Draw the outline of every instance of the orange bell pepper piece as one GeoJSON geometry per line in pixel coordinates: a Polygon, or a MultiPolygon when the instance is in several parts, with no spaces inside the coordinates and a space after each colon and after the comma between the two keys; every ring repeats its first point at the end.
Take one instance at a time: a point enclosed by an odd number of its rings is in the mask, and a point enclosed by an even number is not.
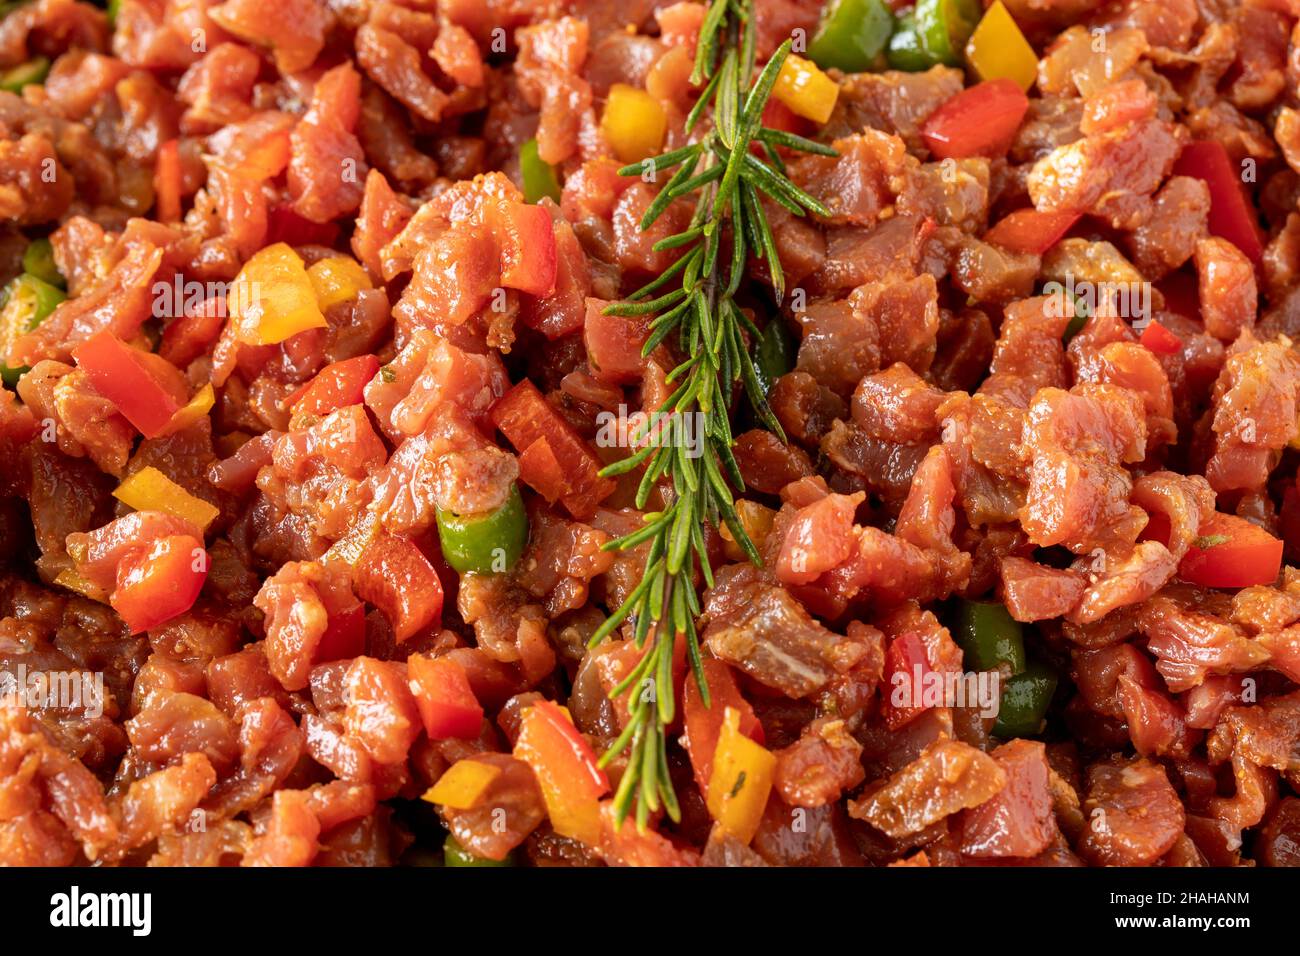
{"type": "Polygon", "coordinates": [[[609,790],[609,779],[599,767],[593,750],[561,709],[552,702],[541,700],[528,707],[522,714],[520,732],[514,750],[514,756],[530,765],[537,777],[555,832],[593,846],[599,845],[601,830],[599,798],[609,790]]]}
{"type": "Polygon", "coordinates": [[[155,209],[158,220],[162,222],[179,222],[182,214],[182,173],[178,140],[173,139],[165,142],[159,147],[154,170],[155,209]]]}

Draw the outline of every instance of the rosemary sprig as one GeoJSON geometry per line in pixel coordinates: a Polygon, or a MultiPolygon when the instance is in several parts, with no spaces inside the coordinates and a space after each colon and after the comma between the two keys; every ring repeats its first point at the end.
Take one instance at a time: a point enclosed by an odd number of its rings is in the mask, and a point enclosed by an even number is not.
{"type": "Polygon", "coordinates": [[[687,357],[666,376],[673,393],[632,437],[637,452],[603,470],[609,476],[644,468],[635,503],[644,510],[655,485],[667,476],[672,486],[664,509],[645,514],[645,526],[605,546],[613,551],[649,543],[644,578],[590,639],[593,648],[628,621],[642,658],[610,695],[627,698],[630,722],[601,759],[602,767],[627,750],[628,763],[614,799],[620,825],[634,807],[639,829],[662,807],[675,822],[681,816],[668,772],[665,730],[677,711],[671,675],[676,637],[683,634],[693,674],[706,705],[709,700],[695,624],[701,609],[695,582],[696,567],[708,587],[713,584],[702,528],[724,524],[752,562],[762,564],[757,550],[738,519],[731,489],[745,487],[732,453],[731,406],[736,382],[740,382],[760,422],[785,440],[759,383],[749,348],[759,332],[735,300],[750,256],[766,261],[778,304],[784,295],[784,276],[761,199],[764,195],[797,215],[830,213],[786,176],[775,147],[835,156],[828,146],[761,125],[763,111],[792,43],[784,42],[750,84],[755,71],[755,28],[750,0],[712,0],[703,21],[691,80],[704,89],[684,124],[692,143],[621,169],[621,175],[649,177],[673,171],[639,224],[645,231],[677,200],[695,195],[695,211],[686,229],[655,244],[655,250],[683,249],[674,265],[626,299],[605,309],[610,315],[654,315],[643,356],[667,341],[687,357]],[[693,458],[687,444],[687,415],[703,437],[693,458]],[[768,163],[750,152],[753,143],[762,144],[768,163]]]}

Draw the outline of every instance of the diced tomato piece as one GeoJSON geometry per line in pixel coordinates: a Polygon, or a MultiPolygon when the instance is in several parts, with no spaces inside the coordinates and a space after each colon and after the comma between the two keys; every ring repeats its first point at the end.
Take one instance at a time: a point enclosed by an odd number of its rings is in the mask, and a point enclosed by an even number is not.
{"type": "Polygon", "coordinates": [[[173,139],[165,142],[159,147],[155,163],[154,174],[155,208],[156,216],[159,221],[170,223],[180,221],[182,211],[182,187],[181,164],[178,140],[173,139]]]}
{"type": "Polygon", "coordinates": [[[1216,140],[1191,142],[1184,148],[1172,169],[1172,175],[1184,175],[1201,179],[1207,183],[1211,196],[1211,207],[1208,219],[1208,227],[1211,234],[1226,239],[1234,244],[1256,264],[1261,260],[1264,244],[1261,229],[1251,200],[1247,194],[1239,170],[1235,167],[1224,146],[1216,140]]]}
{"type": "Polygon", "coordinates": [[[604,299],[588,298],[586,302],[586,315],[583,333],[589,363],[593,375],[602,382],[617,384],[640,381],[644,371],[646,359],[642,357],[641,350],[648,337],[647,323],[644,317],[605,315],[604,310],[609,303],[604,299]]]}
{"type": "Polygon", "coordinates": [[[1182,349],[1182,343],[1180,339],[1158,322],[1151,320],[1141,334],[1140,343],[1154,353],[1161,355],[1171,355],[1178,354],[1182,349]]]}
{"type": "Polygon", "coordinates": [[[354,566],[354,588],[357,595],[383,612],[393,628],[396,640],[400,643],[439,620],[443,603],[443,590],[437,574],[429,560],[412,541],[385,532],[379,534],[367,545],[354,566]]]}
{"type": "Polygon", "coordinates": [[[593,514],[598,503],[612,493],[615,487],[614,480],[600,476],[601,462],[574,429],[544,397],[531,380],[525,379],[516,385],[495,404],[490,415],[493,422],[521,454],[521,477],[531,485],[523,470],[523,461],[534,443],[544,439],[560,474],[547,476],[545,484],[549,489],[564,487],[560,500],[575,518],[584,519],[593,514]]]}
{"type": "Polygon", "coordinates": [[[120,413],[145,437],[150,438],[163,434],[174,415],[188,399],[184,379],[180,372],[160,357],[128,346],[109,331],[103,330],[78,346],[72,353],[77,365],[86,372],[92,385],[99,394],[114,404],[120,413]]]}
{"type": "Polygon", "coordinates": [[[1014,211],[995,224],[983,237],[986,242],[1000,246],[1011,251],[1042,255],[1055,245],[1080,218],[1081,214],[1076,212],[1042,212],[1029,208],[1014,211]]]}
{"type": "Polygon", "coordinates": [[[992,158],[1003,155],[1011,144],[1029,105],[1026,94],[1015,81],[1008,78],[1000,78],[977,84],[964,90],[946,102],[927,118],[921,129],[922,139],[938,159],[984,156],[992,158]]]}
{"type": "Polygon", "coordinates": [[[1238,588],[1275,583],[1280,572],[1283,550],[1283,542],[1252,523],[1233,515],[1215,513],[1209,520],[1202,523],[1198,532],[1198,537],[1180,563],[1179,576],[1187,582],[1213,588],[1238,588]]]}
{"type": "Polygon", "coordinates": [[[731,668],[724,662],[711,657],[700,661],[710,696],[710,706],[705,706],[697,683],[689,673],[686,678],[684,693],[684,727],[683,742],[690,758],[696,782],[702,794],[706,793],[711,775],[714,753],[721,732],[725,708],[732,707],[740,713],[739,731],[760,745],[765,743],[765,733],[749,702],[742,696],[731,668]]]}
{"type": "Polygon", "coordinates": [[[494,218],[501,250],[501,282],[503,286],[519,290],[539,297],[548,295],[554,290],[557,271],[557,253],[554,229],[550,213],[545,206],[504,201],[496,207],[494,218]]]}
{"type": "Polygon", "coordinates": [[[431,740],[454,738],[476,738],[481,729],[484,712],[473,691],[464,668],[455,661],[445,657],[435,658],[418,654],[408,658],[407,664],[411,691],[415,697],[425,730],[431,740]]]}
{"type": "Polygon", "coordinates": [[[174,535],[158,539],[147,548],[141,548],[127,554],[118,565],[115,588],[109,602],[134,634],[150,630],[188,610],[197,599],[207,575],[208,559],[200,540],[188,535],[174,535]]]}
{"type": "Polygon", "coordinates": [[[291,403],[294,417],[307,416],[323,416],[340,408],[363,403],[363,388],[378,372],[380,365],[378,358],[373,355],[362,355],[328,365],[317,374],[291,403]]]}
{"type": "Polygon", "coordinates": [[[896,730],[920,716],[928,707],[923,703],[923,693],[928,674],[933,670],[928,658],[925,647],[919,636],[909,632],[896,637],[886,649],[882,694],[884,698],[883,711],[887,728],[896,730]]]}
{"type": "Polygon", "coordinates": [[[340,660],[348,660],[365,654],[365,605],[359,602],[355,606],[343,612],[330,614],[326,631],[322,636],[312,658],[314,663],[324,663],[340,660]]]}

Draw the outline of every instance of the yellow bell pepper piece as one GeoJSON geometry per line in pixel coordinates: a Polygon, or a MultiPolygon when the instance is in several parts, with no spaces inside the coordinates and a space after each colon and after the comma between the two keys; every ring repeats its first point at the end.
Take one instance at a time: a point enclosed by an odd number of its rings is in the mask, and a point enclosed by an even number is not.
{"type": "Polygon", "coordinates": [[[338,256],[320,260],[310,267],[307,272],[315,291],[318,306],[322,311],[334,305],[354,299],[360,291],[373,289],[371,281],[363,267],[350,257],[338,256]]]}
{"type": "Polygon", "coordinates": [[[796,55],[789,55],[780,69],[773,90],[773,96],[794,113],[818,123],[825,123],[830,117],[838,98],[839,86],[813,62],[796,55]]]}
{"type": "Polygon", "coordinates": [[[277,344],[306,329],[328,327],[318,303],[315,289],[302,260],[287,244],[280,242],[258,251],[244,266],[236,278],[228,298],[228,306],[237,323],[237,336],[240,342],[252,345],[277,344]]]}
{"type": "Polygon", "coordinates": [[[656,154],[661,150],[667,131],[667,117],[662,105],[644,90],[617,82],[610,89],[601,122],[601,130],[618,159],[625,164],[634,163],[656,154]]]}
{"type": "Polygon", "coordinates": [[[776,760],[773,754],[741,733],[739,729],[740,712],[728,706],[724,712],[723,723],[714,755],[713,766],[706,794],[706,803],[711,815],[723,829],[745,844],[752,839],[760,823],[773,782],[776,760]]]}
{"type": "Polygon", "coordinates": [[[161,435],[169,435],[183,430],[202,418],[208,415],[215,403],[215,392],[213,386],[209,383],[203,386],[186,405],[177,410],[161,435]]]}
{"type": "Polygon", "coordinates": [[[981,80],[986,81],[1009,77],[1027,91],[1035,82],[1038,64],[1038,57],[1001,0],[996,0],[986,12],[971,36],[966,48],[966,59],[981,80]]]}
{"type": "Polygon", "coordinates": [[[62,571],[54,578],[54,583],[64,587],[97,602],[107,604],[109,595],[102,589],[85,578],[74,569],[69,568],[62,571]]]}
{"type": "MultiPolygon", "coordinates": [[[[773,526],[776,513],[773,509],[747,499],[739,499],[735,503],[738,518],[742,527],[756,548],[762,552],[764,543],[773,526]]],[[[725,523],[720,523],[719,528],[724,544],[724,552],[731,560],[738,561],[747,560],[746,555],[733,536],[730,529],[725,523]]]]}
{"type": "Polygon", "coordinates": [[[460,810],[470,809],[476,806],[488,788],[501,772],[500,768],[467,757],[452,765],[422,797],[425,801],[460,810]]]}
{"type": "Polygon", "coordinates": [[[125,478],[113,493],[116,498],[137,511],[161,511],[188,521],[204,531],[220,513],[219,509],[208,502],[192,495],[154,467],[147,467],[125,478]]]}

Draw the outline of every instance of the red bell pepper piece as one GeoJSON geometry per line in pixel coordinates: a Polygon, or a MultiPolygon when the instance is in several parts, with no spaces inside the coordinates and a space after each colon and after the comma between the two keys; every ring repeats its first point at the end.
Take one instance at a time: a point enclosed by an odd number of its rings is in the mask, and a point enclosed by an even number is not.
{"type": "Polygon", "coordinates": [[[558,263],[553,222],[549,210],[544,206],[502,201],[494,210],[494,223],[500,244],[501,264],[501,285],[541,297],[550,295],[555,287],[558,263]]]}
{"type": "Polygon", "coordinates": [[[104,329],[74,349],[73,356],[78,366],[86,372],[95,391],[113,403],[121,414],[146,438],[156,437],[164,432],[175,414],[187,400],[183,375],[162,358],[128,346],[109,331],[104,329]]]}
{"type": "Polygon", "coordinates": [[[454,738],[468,739],[477,737],[481,729],[484,712],[472,689],[464,668],[455,661],[446,657],[434,658],[419,653],[408,658],[407,664],[411,690],[415,698],[426,733],[431,740],[454,738]]]}
{"type": "Polygon", "coordinates": [[[366,629],[365,624],[365,605],[359,602],[355,606],[343,612],[330,614],[326,630],[317,646],[312,658],[314,663],[324,663],[341,660],[348,660],[365,654],[366,629]]]}
{"type": "Polygon", "coordinates": [[[1261,260],[1264,244],[1261,229],[1251,201],[1246,192],[1239,170],[1235,168],[1224,146],[1217,141],[1195,141],[1185,147],[1173,167],[1172,174],[1195,177],[1205,181],[1210,190],[1211,202],[1208,223],[1210,233],[1232,242],[1256,264],[1261,260]]]}
{"type": "Polygon", "coordinates": [[[340,408],[363,403],[363,389],[378,373],[380,363],[376,356],[367,354],[333,363],[323,369],[287,403],[292,409],[294,417],[307,416],[322,417],[340,408]]]}
{"type": "Polygon", "coordinates": [[[1196,277],[1182,271],[1178,271],[1170,274],[1155,283],[1155,287],[1164,300],[1164,309],[1187,318],[1200,321],[1199,283],[1196,277]]]}
{"type": "Polygon", "coordinates": [[[154,170],[155,210],[158,220],[169,223],[180,221],[182,212],[182,174],[178,140],[173,139],[165,142],[159,147],[154,170]]]}
{"type": "Polygon", "coordinates": [[[749,702],[742,696],[731,668],[725,662],[712,658],[700,661],[710,695],[710,707],[704,705],[697,683],[691,675],[686,676],[683,702],[684,714],[683,742],[691,761],[696,782],[701,794],[706,794],[712,771],[714,755],[721,732],[725,709],[731,707],[740,713],[739,732],[761,745],[765,743],[765,733],[749,702]]]}
{"type": "Polygon", "coordinates": [[[922,702],[927,676],[933,670],[924,645],[918,635],[906,633],[892,640],[886,649],[882,690],[884,697],[883,710],[886,726],[895,731],[920,716],[928,707],[922,702]]]}
{"type": "Polygon", "coordinates": [[[521,454],[521,479],[544,494],[560,492],[557,496],[574,517],[582,520],[593,514],[598,503],[612,493],[615,487],[614,481],[599,475],[601,462],[573,428],[543,396],[531,380],[523,379],[499,400],[490,412],[491,420],[521,454]],[[532,469],[540,469],[542,462],[553,462],[556,472],[548,470],[535,481],[523,467],[524,458],[530,459],[532,469]],[[540,441],[546,442],[548,456],[531,451],[531,446],[540,441]]]}
{"type": "Polygon", "coordinates": [[[207,575],[208,559],[200,540],[188,535],[174,535],[158,539],[147,548],[137,549],[125,555],[117,567],[116,586],[110,597],[110,604],[128,626],[133,634],[150,630],[188,610],[197,599],[207,575]]]}
{"type": "Polygon", "coordinates": [[[985,242],[997,245],[1014,252],[1042,255],[1055,245],[1082,216],[1078,212],[1042,212],[1029,208],[1013,211],[987,231],[983,238],[985,242]]]}
{"type": "Polygon", "coordinates": [[[940,159],[982,156],[993,158],[1003,155],[1012,142],[1029,105],[1028,98],[1017,82],[1005,77],[979,83],[962,91],[947,101],[930,115],[921,127],[922,138],[934,156],[940,159]]]}
{"type": "Polygon", "coordinates": [[[1180,563],[1178,576],[1190,583],[1212,588],[1241,588],[1253,585],[1267,585],[1275,582],[1280,572],[1283,552],[1283,542],[1257,526],[1234,515],[1217,513],[1200,525],[1197,538],[1180,563]]]}
{"type": "Polygon", "coordinates": [[[1149,350],[1159,355],[1171,355],[1178,354],[1182,349],[1182,343],[1180,339],[1158,322],[1152,321],[1147,324],[1140,337],[1140,343],[1149,350]]]}
{"type": "Polygon", "coordinates": [[[282,241],[292,247],[311,245],[334,247],[340,234],[340,228],[336,222],[316,223],[306,219],[289,207],[284,205],[272,207],[268,212],[268,226],[267,235],[264,245],[269,246],[282,241]]]}
{"type": "Polygon", "coordinates": [[[354,589],[357,595],[383,612],[393,628],[396,641],[400,643],[439,620],[443,603],[443,592],[440,580],[431,563],[414,543],[407,539],[382,532],[366,545],[353,567],[354,589]]]}

